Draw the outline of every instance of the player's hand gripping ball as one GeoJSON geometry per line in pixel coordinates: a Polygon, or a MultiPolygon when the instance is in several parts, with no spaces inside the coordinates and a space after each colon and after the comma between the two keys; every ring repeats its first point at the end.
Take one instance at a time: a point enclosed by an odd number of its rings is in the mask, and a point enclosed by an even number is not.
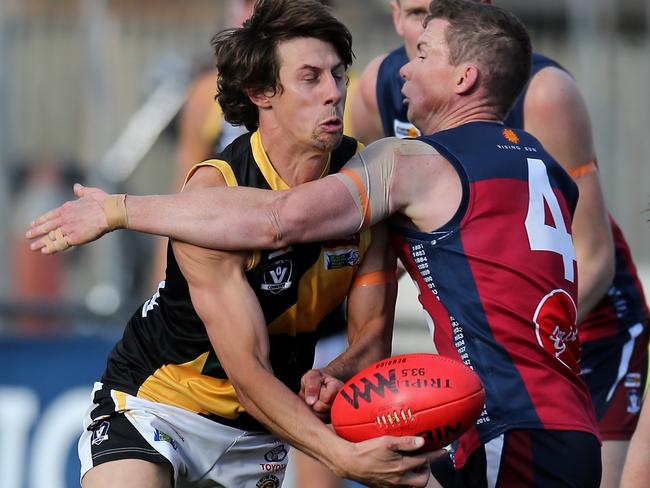
{"type": "Polygon", "coordinates": [[[484,406],[484,390],[478,377],[471,369],[461,362],[433,354],[405,354],[380,361],[366,368],[350,379],[339,391],[332,405],[331,416],[333,427],[339,436],[350,441],[357,442],[385,435],[401,436],[413,435],[422,436],[426,440],[423,450],[439,449],[449,444],[474,425],[484,406]]]}

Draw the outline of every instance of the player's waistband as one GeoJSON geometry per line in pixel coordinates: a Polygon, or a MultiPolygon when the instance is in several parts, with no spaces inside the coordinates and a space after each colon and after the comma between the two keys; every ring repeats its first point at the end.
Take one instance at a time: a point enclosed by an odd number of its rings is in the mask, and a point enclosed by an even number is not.
{"type": "MultiPolygon", "coordinates": [[[[127,388],[119,386],[96,382],[93,389],[93,402],[96,406],[93,410],[92,418],[94,419],[107,417],[119,412],[141,407],[144,402],[148,403],[150,400],[141,399],[127,388]]],[[[249,432],[269,434],[269,430],[258,421],[247,413],[243,413],[234,419],[230,419],[214,414],[206,415],[193,412],[196,415],[214,422],[223,425],[249,432]]],[[[157,402],[169,409],[179,409],[188,412],[187,410],[175,405],[157,402]]]]}

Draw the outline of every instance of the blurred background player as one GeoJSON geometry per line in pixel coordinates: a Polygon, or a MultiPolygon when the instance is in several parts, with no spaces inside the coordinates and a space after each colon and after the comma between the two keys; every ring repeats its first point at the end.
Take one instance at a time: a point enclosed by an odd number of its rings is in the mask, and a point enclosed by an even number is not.
{"type": "Polygon", "coordinates": [[[598,173],[590,119],[586,105],[574,79],[557,62],[534,52],[531,78],[525,92],[520,96],[505,122],[509,126],[521,128],[535,135],[578,184],[580,195],[574,218],[572,234],[577,257],[579,276],[578,324],[581,344],[581,367],[592,396],[603,444],[602,452],[603,466],[602,488],[618,488],[629,441],[638,422],[641,399],[647,375],[650,318],[644,295],[629,248],[619,227],[607,210],[598,173]]]}
{"type": "Polygon", "coordinates": [[[381,138],[390,136],[413,137],[419,135],[419,131],[408,121],[401,91],[404,81],[399,73],[399,69],[415,56],[417,39],[423,31],[423,21],[428,12],[429,0],[392,0],[390,3],[395,30],[404,40],[404,45],[387,54],[380,55],[371,61],[362,73],[354,90],[351,90],[351,98],[349,108],[350,133],[364,144],[368,144],[381,138]]]}
{"type": "MultiPolygon", "coordinates": [[[[536,53],[533,57],[532,78],[506,120],[506,125],[524,129],[537,137],[544,146],[573,177],[579,187],[580,197],[574,220],[573,233],[580,275],[578,302],[583,374],[592,394],[603,441],[603,488],[614,488],[618,486],[628,444],[639,416],[639,408],[632,400],[639,397],[647,376],[649,325],[648,310],[634,263],[622,232],[607,210],[598,174],[590,120],[586,105],[572,77],[555,61],[536,53]]],[[[422,30],[422,20],[428,9],[428,0],[393,0],[391,5],[396,32],[404,38],[404,45],[387,55],[380,56],[371,62],[363,72],[359,86],[350,103],[352,132],[361,142],[368,143],[385,136],[412,137],[418,132],[408,121],[401,91],[404,81],[399,75],[399,68],[414,56],[417,39],[422,30]]]]}

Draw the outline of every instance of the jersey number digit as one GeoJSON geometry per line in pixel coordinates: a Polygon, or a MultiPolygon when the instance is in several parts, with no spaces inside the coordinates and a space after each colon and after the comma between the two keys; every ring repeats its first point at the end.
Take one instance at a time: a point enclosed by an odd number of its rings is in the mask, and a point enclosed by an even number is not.
{"type": "Polygon", "coordinates": [[[525,222],[529,243],[531,250],[551,251],[561,255],[563,259],[565,279],[574,283],[574,264],[576,256],[571,236],[567,231],[559,203],[552,188],[546,171],[546,167],[542,160],[538,159],[528,158],[529,205],[525,222]],[[546,208],[548,208],[553,221],[553,226],[546,224],[546,208]]]}

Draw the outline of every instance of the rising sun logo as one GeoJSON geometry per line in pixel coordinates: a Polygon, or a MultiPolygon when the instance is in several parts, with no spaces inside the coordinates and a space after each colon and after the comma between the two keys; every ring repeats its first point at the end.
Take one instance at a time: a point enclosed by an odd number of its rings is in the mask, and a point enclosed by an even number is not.
{"type": "Polygon", "coordinates": [[[510,143],[514,144],[518,144],[519,142],[519,137],[512,129],[506,128],[502,130],[502,134],[510,143]]]}

